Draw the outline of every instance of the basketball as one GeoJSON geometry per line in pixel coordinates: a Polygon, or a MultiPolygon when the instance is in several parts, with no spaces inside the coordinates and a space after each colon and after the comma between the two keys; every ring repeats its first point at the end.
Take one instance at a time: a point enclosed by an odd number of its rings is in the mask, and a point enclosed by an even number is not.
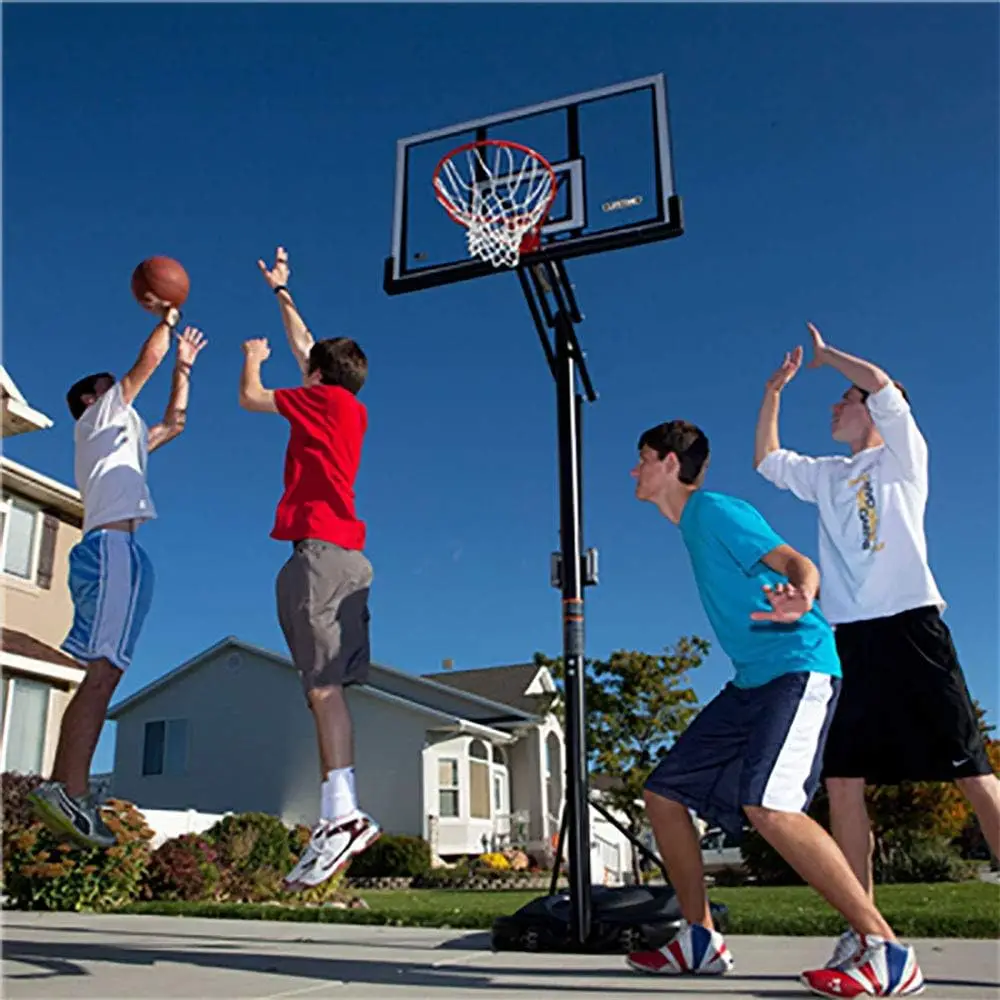
{"type": "Polygon", "coordinates": [[[154,256],[143,261],[134,270],[131,280],[131,290],[139,304],[147,308],[144,298],[149,293],[175,307],[180,308],[186,300],[189,293],[190,283],[188,275],[184,268],[178,261],[166,256],[154,256]]]}

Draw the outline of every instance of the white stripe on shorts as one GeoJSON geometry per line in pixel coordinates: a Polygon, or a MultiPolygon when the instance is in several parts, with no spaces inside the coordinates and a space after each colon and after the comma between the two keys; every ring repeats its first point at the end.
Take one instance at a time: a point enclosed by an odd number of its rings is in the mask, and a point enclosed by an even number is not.
{"type": "Polygon", "coordinates": [[[131,536],[124,532],[106,531],[101,535],[101,564],[100,595],[97,609],[91,632],[90,647],[92,653],[113,658],[122,643],[123,636],[127,635],[126,628],[132,616],[133,598],[131,536]]]}
{"type": "Polygon", "coordinates": [[[811,672],[793,719],[766,784],[761,801],[761,807],[783,812],[802,812],[806,805],[806,785],[813,770],[831,699],[835,693],[831,675],[811,672]]]}

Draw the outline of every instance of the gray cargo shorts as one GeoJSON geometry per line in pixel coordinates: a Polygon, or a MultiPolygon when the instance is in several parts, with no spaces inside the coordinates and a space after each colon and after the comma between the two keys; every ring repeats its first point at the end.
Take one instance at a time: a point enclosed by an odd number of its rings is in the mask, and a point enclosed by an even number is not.
{"type": "Polygon", "coordinates": [[[370,664],[369,610],[368,600],[373,574],[372,566],[363,553],[320,540],[306,539],[295,543],[292,555],[279,572],[276,582],[277,609],[280,626],[307,695],[313,689],[332,686],[345,686],[366,681],[370,664]]]}

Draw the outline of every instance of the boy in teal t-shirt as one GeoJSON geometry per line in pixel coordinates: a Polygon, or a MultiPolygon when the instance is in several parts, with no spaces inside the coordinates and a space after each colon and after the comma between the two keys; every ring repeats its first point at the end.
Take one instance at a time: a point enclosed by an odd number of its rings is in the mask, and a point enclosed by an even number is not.
{"type": "Polygon", "coordinates": [[[646,809],[684,920],[676,936],[659,950],[630,954],[629,965],[641,972],[721,974],[734,964],[723,937],[714,929],[706,895],[700,846],[689,811],[739,838],[745,817],[780,855],[843,916],[860,937],[857,952],[837,966],[803,972],[803,983],[822,996],[900,996],[919,992],[924,983],[913,949],[899,943],[830,835],[805,813],[819,785],[825,743],[838,698],[841,672],[832,629],[814,603],[820,585],[816,565],[783,541],[750,503],[700,489],[709,461],[709,443],[701,429],[679,420],[647,429],[639,439],[640,460],[634,471],[637,499],[654,504],[681,531],[704,607],[720,645],[733,662],[735,678],[703,709],[648,778],[645,793],[646,809]]]}

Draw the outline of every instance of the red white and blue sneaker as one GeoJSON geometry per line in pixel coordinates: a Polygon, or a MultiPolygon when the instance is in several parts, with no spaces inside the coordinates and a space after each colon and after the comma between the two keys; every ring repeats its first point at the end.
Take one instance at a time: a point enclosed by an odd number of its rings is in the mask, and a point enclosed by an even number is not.
{"type": "Polygon", "coordinates": [[[346,866],[349,862],[379,839],[382,830],[370,816],[356,809],[351,815],[338,820],[321,820],[312,831],[312,836],[299,862],[285,878],[284,887],[287,891],[296,892],[314,887],[330,879],[346,866]]]}
{"type": "Polygon", "coordinates": [[[721,975],[731,970],[734,962],[721,934],[698,924],[692,924],[682,921],[676,935],[668,942],[657,950],[631,953],[627,959],[628,965],[635,970],[643,973],[673,975],[721,975]]]}
{"type": "Polygon", "coordinates": [[[912,996],[923,992],[925,983],[913,948],[872,935],[859,937],[859,946],[850,957],[837,966],[803,972],[801,981],[818,996],[835,998],[912,996]]]}

